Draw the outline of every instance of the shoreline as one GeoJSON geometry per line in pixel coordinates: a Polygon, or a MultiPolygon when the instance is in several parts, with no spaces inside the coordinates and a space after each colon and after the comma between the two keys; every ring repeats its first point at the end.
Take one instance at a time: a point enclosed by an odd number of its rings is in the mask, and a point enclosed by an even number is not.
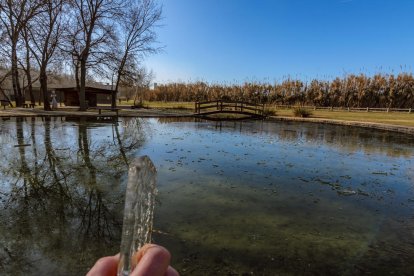
{"type": "MultiPolygon", "coordinates": [[[[304,118],[280,116],[270,116],[264,120],[277,122],[278,121],[306,122],[313,123],[327,124],[368,128],[379,130],[389,131],[412,135],[414,135],[414,127],[396,125],[370,122],[353,121],[317,118],[304,118]]],[[[64,110],[46,111],[37,109],[17,108],[0,110],[0,118],[21,117],[63,117],[67,116],[74,117],[87,117],[89,118],[114,117],[115,113],[106,111],[99,114],[95,111],[89,111],[79,112],[77,108],[65,108],[64,110]]],[[[118,117],[131,117],[154,118],[194,118],[193,113],[184,112],[180,113],[162,109],[120,109],[118,117]]]]}
{"type": "Polygon", "coordinates": [[[313,123],[328,124],[335,125],[350,126],[367,128],[379,130],[396,132],[405,134],[414,135],[414,127],[401,126],[397,125],[379,123],[354,121],[338,120],[318,118],[309,118],[287,117],[270,117],[266,120],[279,121],[287,121],[306,122],[313,123]]]}

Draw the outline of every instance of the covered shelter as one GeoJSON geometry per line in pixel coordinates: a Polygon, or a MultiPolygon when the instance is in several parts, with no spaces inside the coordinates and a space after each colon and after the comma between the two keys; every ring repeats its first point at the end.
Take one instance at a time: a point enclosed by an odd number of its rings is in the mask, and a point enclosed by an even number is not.
{"type": "MultiPolygon", "coordinates": [[[[105,104],[110,104],[113,94],[113,89],[100,88],[88,86],[85,89],[85,97],[88,107],[96,107],[98,103],[105,104]]],[[[64,88],[54,88],[57,95],[61,95],[61,98],[66,106],[79,106],[80,104],[79,99],[79,95],[77,87],[66,87],[64,88]]]]}

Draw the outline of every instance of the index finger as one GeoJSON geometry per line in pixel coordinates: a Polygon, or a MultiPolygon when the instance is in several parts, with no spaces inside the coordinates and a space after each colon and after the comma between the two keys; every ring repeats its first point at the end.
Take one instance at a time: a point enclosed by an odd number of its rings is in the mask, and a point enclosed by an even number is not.
{"type": "Polygon", "coordinates": [[[147,244],[139,250],[135,258],[138,264],[132,272],[131,276],[144,276],[149,275],[160,276],[164,276],[168,269],[171,260],[171,256],[168,250],[161,246],[153,244],[147,244]]]}
{"type": "Polygon", "coordinates": [[[105,257],[99,259],[88,273],[87,276],[103,276],[107,275],[108,276],[112,276],[117,274],[117,266],[119,259],[119,254],[116,254],[118,255],[105,257]]]}

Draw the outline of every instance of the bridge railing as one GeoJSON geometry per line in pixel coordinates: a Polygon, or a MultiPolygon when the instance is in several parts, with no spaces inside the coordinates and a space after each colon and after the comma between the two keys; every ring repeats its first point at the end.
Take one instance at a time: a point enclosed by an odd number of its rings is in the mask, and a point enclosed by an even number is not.
{"type": "Polygon", "coordinates": [[[241,101],[229,101],[218,100],[214,101],[196,102],[195,105],[195,114],[201,114],[210,111],[217,111],[235,113],[249,113],[257,115],[263,116],[264,112],[264,104],[258,104],[241,101]]]}

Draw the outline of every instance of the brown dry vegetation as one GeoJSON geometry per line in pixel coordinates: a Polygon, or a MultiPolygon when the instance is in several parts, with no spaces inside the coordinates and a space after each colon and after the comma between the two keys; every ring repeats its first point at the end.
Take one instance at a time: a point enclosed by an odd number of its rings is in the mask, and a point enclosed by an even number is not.
{"type": "Polygon", "coordinates": [[[149,90],[144,93],[143,98],[149,101],[171,101],[180,102],[203,101],[220,99],[229,100],[240,100],[270,104],[301,105],[310,105],[330,107],[335,107],[410,108],[414,107],[414,76],[410,73],[401,73],[397,75],[377,74],[371,77],[362,74],[358,75],[349,75],[343,78],[337,78],[331,81],[313,79],[309,84],[299,80],[287,79],[280,83],[271,84],[261,83],[245,83],[241,85],[229,85],[209,84],[204,82],[188,83],[175,83],[159,85],[153,90],[149,90]]]}

